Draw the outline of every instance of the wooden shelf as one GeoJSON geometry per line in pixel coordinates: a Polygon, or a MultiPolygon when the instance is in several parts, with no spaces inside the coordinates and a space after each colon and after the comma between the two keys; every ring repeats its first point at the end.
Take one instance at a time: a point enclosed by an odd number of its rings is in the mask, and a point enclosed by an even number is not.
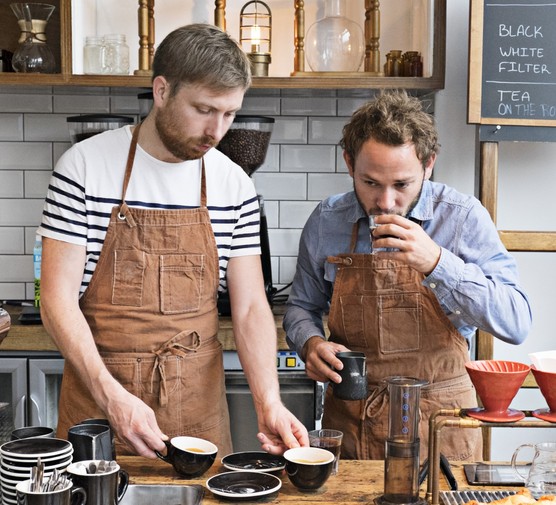
{"type": "MultiPolygon", "coordinates": [[[[311,77],[305,76],[283,77],[254,77],[252,88],[303,89],[371,89],[402,88],[413,90],[419,90],[432,91],[442,89],[444,84],[437,79],[427,78],[393,77],[366,77],[362,72],[362,77],[311,77]]],[[[151,87],[150,77],[146,76],[81,75],[0,73],[0,85],[35,86],[39,85],[52,86],[70,85],[80,86],[113,87],[151,87]]]]}
{"type": "MultiPolygon", "coordinates": [[[[413,90],[433,91],[444,89],[446,0],[434,0],[434,26],[433,49],[434,58],[432,76],[423,78],[407,77],[385,77],[377,76],[377,72],[361,72],[357,75],[322,75],[305,72],[301,75],[278,77],[254,77],[252,88],[301,89],[380,89],[395,88],[413,90]]],[[[55,32],[48,38],[56,47],[56,53],[60,59],[60,74],[30,74],[0,73],[0,85],[35,86],[40,85],[53,86],[134,87],[151,87],[151,81],[148,75],[115,76],[111,75],[75,75],[71,73],[72,34],[71,0],[54,0],[57,7],[51,28],[55,32]]],[[[6,16],[14,16],[9,11],[8,0],[0,0],[0,11],[6,16]]],[[[216,8],[215,12],[223,16],[225,12],[225,1],[215,1],[216,8]]],[[[139,6],[144,10],[154,4],[154,0],[139,0],[139,6]]],[[[299,23],[300,10],[298,8],[296,15],[299,23]]],[[[140,33],[148,28],[146,26],[140,27],[140,33]]],[[[15,31],[8,40],[15,39],[15,31]]],[[[215,14],[215,21],[218,26],[218,18],[215,14]]],[[[143,24],[147,25],[148,18],[143,24]]],[[[148,36],[143,38],[151,40],[148,36]]]]}

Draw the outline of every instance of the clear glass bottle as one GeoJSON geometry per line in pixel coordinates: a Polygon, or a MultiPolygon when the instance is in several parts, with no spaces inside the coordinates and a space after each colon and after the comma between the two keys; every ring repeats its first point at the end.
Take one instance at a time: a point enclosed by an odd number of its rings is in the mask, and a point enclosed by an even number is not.
{"type": "Polygon", "coordinates": [[[354,72],[359,70],[363,60],[365,48],[363,30],[356,22],[345,17],[345,0],[325,0],[324,17],[318,20],[308,28],[305,40],[306,55],[308,64],[313,71],[337,71],[354,72]]]}
{"type": "Polygon", "coordinates": [[[122,34],[110,34],[104,36],[105,56],[105,73],[119,75],[128,75],[130,70],[129,63],[129,48],[126,43],[126,37],[122,34]]]}
{"type": "Polygon", "coordinates": [[[87,36],[85,40],[85,45],[83,50],[84,70],[84,74],[102,74],[104,71],[104,46],[102,37],[91,36],[87,36]]]}

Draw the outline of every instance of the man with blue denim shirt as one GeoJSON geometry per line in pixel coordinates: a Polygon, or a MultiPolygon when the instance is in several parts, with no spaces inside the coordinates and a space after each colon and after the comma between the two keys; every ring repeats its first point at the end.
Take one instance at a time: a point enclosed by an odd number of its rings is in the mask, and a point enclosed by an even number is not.
{"type": "MultiPolygon", "coordinates": [[[[489,214],[477,199],[430,180],[438,149],[437,134],[432,117],[424,111],[418,99],[409,97],[403,92],[384,93],[358,110],[344,128],[341,144],[350,174],[354,180],[354,191],[329,197],[319,204],[305,225],[301,239],[297,269],[283,322],[289,344],[305,361],[307,374],[313,379],[333,384],[341,381],[336,371],[343,367],[335,354],[348,350],[365,352],[370,395],[363,401],[348,401],[335,398],[331,387],[326,392],[323,426],[344,431],[342,457],[358,459],[383,459],[387,427],[387,399],[382,379],[392,375],[418,377],[430,383],[422,390],[420,434],[423,456],[428,442],[428,417],[439,408],[474,407],[477,400],[463,364],[469,359],[468,344],[478,327],[511,344],[520,344],[527,336],[532,320],[527,296],[519,286],[516,262],[502,244],[489,214]],[[322,316],[330,310],[328,325],[330,336],[326,341],[322,316]],[[370,215],[376,216],[376,228],[369,230],[370,215]]],[[[480,430],[459,430],[451,433],[447,428],[441,435],[442,452],[451,459],[481,459],[480,430]]]]}

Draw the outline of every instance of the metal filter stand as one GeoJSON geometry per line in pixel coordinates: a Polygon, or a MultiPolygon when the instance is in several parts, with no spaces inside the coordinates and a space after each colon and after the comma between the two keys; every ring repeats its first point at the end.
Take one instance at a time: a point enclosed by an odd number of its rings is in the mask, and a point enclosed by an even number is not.
{"type": "MultiPolygon", "coordinates": [[[[469,428],[498,427],[508,428],[517,427],[548,428],[554,428],[556,425],[550,422],[538,419],[532,420],[522,420],[511,422],[488,422],[479,420],[468,416],[467,409],[440,409],[431,416],[429,420],[429,471],[427,483],[426,501],[432,505],[440,505],[439,496],[440,454],[440,447],[439,440],[440,431],[445,427],[469,428]],[[443,417],[443,419],[436,419],[439,417],[443,417]]],[[[526,417],[532,417],[532,411],[522,410],[526,417]]]]}

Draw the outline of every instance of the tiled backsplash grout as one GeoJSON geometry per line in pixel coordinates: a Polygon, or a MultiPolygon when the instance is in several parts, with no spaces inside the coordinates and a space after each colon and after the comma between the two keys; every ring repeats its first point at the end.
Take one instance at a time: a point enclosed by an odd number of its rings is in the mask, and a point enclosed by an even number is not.
{"type": "MultiPolygon", "coordinates": [[[[66,120],[68,116],[91,113],[109,113],[130,115],[138,119],[140,110],[137,95],[146,90],[127,88],[50,87],[20,88],[3,85],[0,89],[0,196],[0,299],[33,299],[32,250],[35,230],[41,219],[42,204],[47,188],[50,173],[60,155],[70,147],[69,131],[66,120]]],[[[274,117],[276,121],[267,158],[253,179],[258,191],[263,195],[268,220],[274,284],[279,288],[292,281],[299,238],[303,224],[320,199],[330,194],[350,190],[351,182],[338,145],[343,124],[357,107],[375,94],[374,90],[279,90],[253,89],[247,93],[240,114],[266,115],[274,117]]]]}

